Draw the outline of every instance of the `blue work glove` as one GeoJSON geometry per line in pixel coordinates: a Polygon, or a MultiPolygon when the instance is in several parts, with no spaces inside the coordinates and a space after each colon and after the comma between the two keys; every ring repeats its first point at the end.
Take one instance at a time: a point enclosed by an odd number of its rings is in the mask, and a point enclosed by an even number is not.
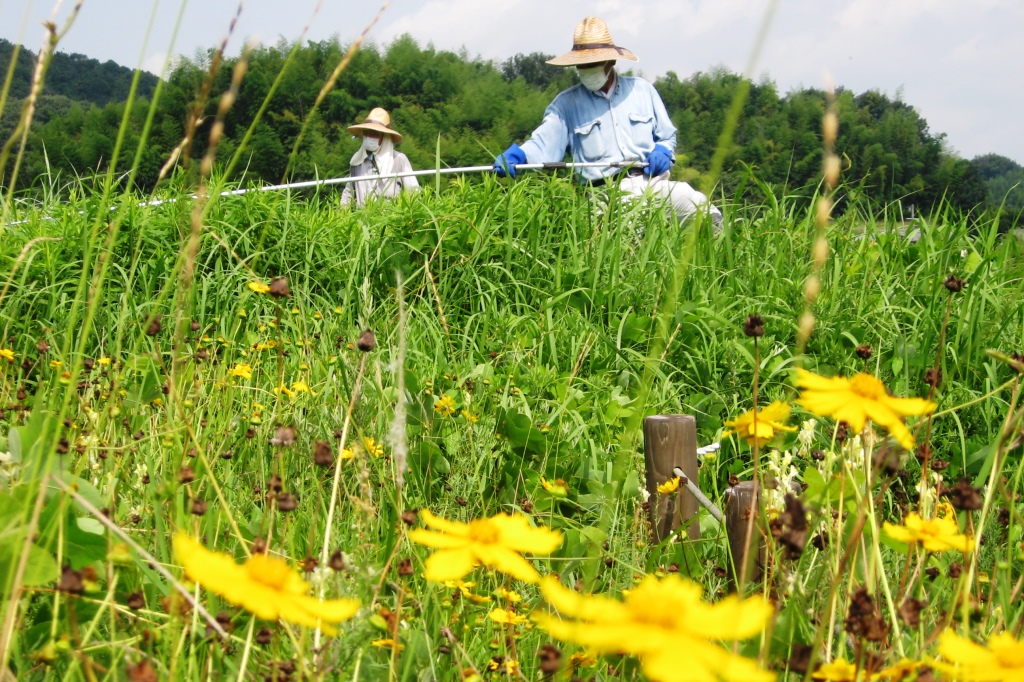
{"type": "Polygon", "coordinates": [[[497,157],[494,162],[493,167],[494,172],[500,177],[505,177],[506,173],[506,167],[510,177],[516,178],[515,164],[523,164],[527,161],[525,153],[518,145],[513,143],[505,152],[497,157]]]}
{"type": "Polygon", "coordinates": [[[667,148],[661,145],[656,145],[653,150],[649,153],[647,160],[648,165],[644,169],[644,175],[652,177],[659,176],[670,169],[674,162],[671,151],[667,148]]]}

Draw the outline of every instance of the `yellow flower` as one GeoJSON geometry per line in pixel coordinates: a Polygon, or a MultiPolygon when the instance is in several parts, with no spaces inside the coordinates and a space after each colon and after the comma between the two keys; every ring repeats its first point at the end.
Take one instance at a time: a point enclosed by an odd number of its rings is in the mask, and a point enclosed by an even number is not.
{"type": "Polygon", "coordinates": [[[741,600],[733,594],[714,605],[701,600],[701,587],[676,575],[669,575],[662,580],[649,575],[621,601],[602,595],[585,596],[562,586],[556,578],[549,576],[541,580],[540,589],[545,599],[559,614],[573,620],[566,620],[546,614],[534,614],[533,619],[554,638],[582,645],[598,653],[622,652],[639,657],[643,671],[651,680],[668,681],[698,680],[737,682],[769,682],[775,680],[775,674],[761,669],[756,662],[736,655],[715,640],[746,639],[762,633],[773,613],[773,607],[763,599],[755,598],[741,600]]]}
{"type": "Polygon", "coordinates": [[[283,393],[290,398],[294,398],[295,392],[291,390],[286,386],[282,384],[274,388],[273,391],[275,394],[279,394],[283,393]]]}
{"type": "Polygon", "coordinates": [[[318,627],[327,634],[332,635],[337,631],[332,625],[350,619],[359,608],[359,600],[345,599],[323,601],[308,595],[310,586],[285,560],[264,554],[254,554],[239,566],[230,555],[209,551],[195,540],[180,532],[174,538],[174,551],[184,569],[186,577],[231,603],[242,607],[264,620],[284,620],[309,627],[318,627]]]}
{"type": "Polygon", "coordinates": [[[263,351],[272,349],[276,347],[277,345],[276,341],[270,340],[265,343],[259,343],[254,346],[254,350],[259,351],[263,351]]]}
{"type": "Polygon", "coordinates": [[[472,424],[476,424],[479,420],[478,416],[473,414],[467,409],[462,409],[461,414],[466,421],[472,424]]]}
{"type": "Polygon", "coordinates": [[[839,658],[830,663],[826,663],[821,666],[813,673],[812,678],[818,680],[826,680],[830,682],[855,682],[858,669],[854,663],[848,662],[843,658],[839,658]]]}
{"type": "Polygon", "coordinates": [[[354,452],[353,448],[346,448],[342,450],[341,459],[346,460],[350,460],[354,458],[354,452]]]}
{"type": "Polygon", "coordinates": [[[53,369],[57,369],[61,367],[63,363],[59,360],[51,360],[49,364],[49,367],[53,369]]]}
{"type": "Polygon", "coordinates": [[[667,480],[661,484],[657,486],[657,492],[662,495],[667,495],[676,491],[681,484],[681,480],[678,476],[667,480]]]}
{"type": "Polygon", "coordinates": [[[290,310],[291,314],[296,315],[297,315],[301,312],[300,311],[297,307],[292,306],[294,307],[290,310]]]}
{"type": "Polygon", "coordinates": [[[903,526],[898,526],[885,521],[883,525],[883,531],[891,538],[900,542],[921,542],[925,550],[932,552],[937,552],[953,549],[963,552],[972,552],[975,543],[972,538],[961,534],[955,516],[950,515],[925,521],[918,513],[912,512],[905,517],[903,526]]]}
{"type": "Polygon", "coordinates": [[[256,281],[250,281],[247,286],[250,290],[256,293],[262,294],[266,294],[270,292],[270,287],[262,282],[256,281]]]}
{"type": "Polygon", "coordinates": [[[503,608],[495,608],[488,615],[489,619],[497,623],[511,625],[518,625],[529,622],[529,618],[503,608]]]}
{"type": "Polygon", "coordinates": [[[343,313],[343,309],[341,305],[334,307],[334,313],[339,315],[343,313]]]}
{"type": "Polygon", "coordinates": [[[247,379],[252,379],[252,368],[250,364],[244,363],[238,363],[227,372],[231,376],[247,379]]]}
{"type": "Polygon", "coordinates": [[[522,601],[522,597],[519,593],[500,586],[494,590],[494,594],[498,597],[510,603],[518,603],[522,601]]]}
{"type": "Polygon", "coordinates": [[[555,497],[564,498],[568,496],[569,492],[568,484],[563,479],[557,479],[554,481],[549,481],[543,477],[541,477],[541,484],[544,490],[555,497]]]}
{"type": "Polygon", "coordinates": [[[404,648],[403,644],[396,642],[394,639],[388,638],[372,640],[371,645],[377,647],[383,647],[401,650],[404,648]]]}
{"type": "Polygon", "coordinates": [[[916,661],[905,658],[895,664],[884,669],[870,676],[871,681],[901,682],[925,663],[921,661],[916,661]]]}
{"type": "Polygon", "coordinates": [[[519,514],[512,515],[501,513],[489,518],[475,520],[467,524],[442,519],[423,509],[419,514],[426,525],[436,530],[416,529],[409,531],[409,538],[415,542],[438,550],[427,559],[424,578],[438,582],[461,579],[480,564],[490,567],[527,582],[537,582],[540,574],[520,553],[548,554],[562,545],[562,532],[546,528],[531,526],[527,517],[519,514]]]}
{"type": "Polygon", "coordinates": [[[1024,642],[1016,641],[1010,633],[1005,632],[990,636],[987,648],[960,636],[951,631],[946,631],[940,637],[938,652],[950,664],[936,663],[946,672],[952,675],[953,679],[971,682],[1019,682],[1024,679],[1024,642]]]}
{"type": "Polygon", "coordinates": [[[849,423],[855,432],[860,432],[869,419],[887,430],[903,448],[910,449],[914,446],[913,436],[903,422],[902,417],[927,414],[935,410],[936,404],[922,398],[895,398],[888,395],[883,383],[875,377],[864,373],[859,373],[848,379],[840,377],[826,378],[798,368],[797,373],[797,384],[802,389],[800,399],[796,402],[813,413],[849,423]]]}
{"type": "Polygon", "coordinates": [[[294,381],[291,388],[294,393],[299,393],[303,392],[308,393],[312,393],[308,385],[305,381],[294,381]]]}
{"type": "Polygon", "coordinates": [[[444,395],[437,400],[434,405],[434,410],[443,416],[451,416],[455,414],[456,410],[456,405],[453,398],[447,395],[444,395]]]}
{"type": "Polygon", "coordinates": [[[101,365],[110,365],[112,360],[108,357],[101,357],[97,359],[97,363],[101,365]]]}
{"type": "Polygon", "coordinates": [[[760,410],[750,410],[731,421],[726,421],[724,425],[731,428],[722,434],[723,438],[734,433],[746,440],[749,445],[762,445],[773,439],[777,431],[797,431],[795,427],[788,426],[783,423],[789,417],[790,407],[786,402],[777,401],[760,410]]]}
{"type": "Polygon", "coordinates": [[[472,592],[472,588],[476,586],[476,582],[467,582],[460,580],[443,581],[445,586],[452,589],[458,589],[463,597],[475,603],[486,603],[491,601],[491,597],[472,592]]]}
{"type": "Polygon", "coordinates": [[[372,455],[376,458],[381,458],[384,454],[384,449],[383,445],[376,442],[374,438],[370,437],[363,437],[362,442],[363,446],[368,454],[372,455]]]}
{"type": "Polygon", "coordinates": [[[318,311],[314,311],[312,315],[313,318],[317,320],[321,320],[323,319],[323,315],[318,311]]]}
{"type": "Polygon", "coordinates": [[[0,358],[6,359],[9,362],[13,362],[15,358],[13,350],[5,348],[0,348],[0,358]]]}

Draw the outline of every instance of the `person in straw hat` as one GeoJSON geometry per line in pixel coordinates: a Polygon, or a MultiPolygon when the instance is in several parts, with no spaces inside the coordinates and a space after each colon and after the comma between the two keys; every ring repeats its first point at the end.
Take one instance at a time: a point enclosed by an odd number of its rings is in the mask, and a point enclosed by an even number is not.
{"type": "Polygon", "coordinates": [[[721,221],[721,211],[708,203],[707,197],[686,183],[668,180],[670,169],[675,160],[676,132],[661,98],[651,83],[640,78],[621,76],[615,70],[615,60],[640,61],[633,52],[615,44],[604,21],[596,17],[587,17],[576,26],[572,50],[547,62],[554,65],[575,67],[580,83],[560,93],[546,109],[542,123],[522,145],[513,144],[495,160],[493,167],[498,176],[515,175],[515,164],[561,162],[568,149],[574,162],[636,163],[637,167],[590,167],[579,169],[581,179],[595,186],[615,184],[627,195],[639,196],[648,192],[668,202],[679,220],[685,220],[704,206],[716,225],[721,221]]]}
{"type": "MultiPolygon", "coordinates": [[[[349,126],[348,131],[361,139],[361,146],[350,159],[350,177],[385,176],[398,173],[409,172],[413,170],[407,156],[395,150],[394,145],[401,142],[402,136],[390,127],[390,116],[386,110],[378,107],[373,109],[362,123],[349,126]]],[[[420,186],[414,175],[405,178],[372,179],[349,183],[344,188],[341,199],[342,205],[346,205],[354,201],[357,206],[363,206],[370,196],[393,198],[403,191],[413,191],[420,186]]]]}

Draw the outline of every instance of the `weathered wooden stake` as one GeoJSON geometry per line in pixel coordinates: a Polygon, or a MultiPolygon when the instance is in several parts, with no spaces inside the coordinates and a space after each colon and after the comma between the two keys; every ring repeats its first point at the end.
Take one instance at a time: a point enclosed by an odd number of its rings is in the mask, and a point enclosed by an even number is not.
{"type": "Polygon", "coordinates": [[[740,575],[744,576],[747,583],[761,579],[763,564],[763,528],[758,517],[758,488],[754,481],[744,481],[726,490],[726,500],[725,517],[732,564],[729,579],[731,589],[735,592],[740,575]],[[749,522],[753,516],[753,525],[749,522]],[[744,574],[743,566],[747,566],[744,574]]]}
{"type": "MultiPolygon", "coordinates": [[[[649,514],[652,531],[652,543],[660,543],[681,525],[695,519],[698,508],[697,500],[682,486],[674,493],[667,495],[658,495],[657,487],[675,476],[672,469],[679,467],[690,480],[697,481],[697,456],[696,421],[693,415],[652,415],[644,420],[644,445],[646,469],[646,486],[650,496],[649,514]]],[[[700,539],[700,525],[695,521],[687,525],[686,532],[690,539],[700,539]]]]}

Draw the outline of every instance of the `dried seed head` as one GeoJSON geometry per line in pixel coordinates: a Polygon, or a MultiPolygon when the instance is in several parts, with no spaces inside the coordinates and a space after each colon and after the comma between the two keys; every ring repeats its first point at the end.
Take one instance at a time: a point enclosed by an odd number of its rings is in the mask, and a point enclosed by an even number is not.
{"type": "Polygon", "coordinates": [[[851,431],[850,425],[843,421],[840,421],[836,427],[835,440],[840,444],[844,442],[849,438],[851,431]]]}
{"type": "Polygon", "coordinates": [[[328,567],[337,572],[343,571],[346,567],[343,554],[341,550],[335,550],[328,559],[328,567]]]}
{"type": "Polygon", "coordinates": [[[69,564],[63,567],[61,575],[56,587],[58,591],[70,594],[81,595],[84,591],[84,586],[81,572],[73,570],[69,564]]]}
{"type": "Polygon", "coordinates": [[[276,499],[278,510],[286,513],[293,511],[297,508],[298,502],[297,498],[291,494],[286,492],[284,492],[277,494],[276,499]]]}
{"type": "Polygon", "coordinates": [[[546,676],[550,676],[559,671],[561,664],[561,659],[562,655],[559,649],[552,644],[548,643],[542,645],[538,653],[538,657],[540,661],[539,667],[542,673],[546,676]]]}
{"type": "Polygon", "coordinates": [[[365,353],[372,351],[376,345],[376,341],[375,336],[372,330],[368,329],[363,331],[357,340],[356,345],[359,350],[365,353]]]}
{"type": "Polygon", "coordinates": [[[40,340],[37,344],[37,349],[39,354],[43,354],[47,353],[50,349],[49,343],[45,340],[40,340]]]}
{"type": "Polygon", "coordinates": [[[280,277],[272,280],[269,286],[269,294],[275,297],[281,298],[284,297],[290,297],[291,295],[288,285],[288,278],[280,277]]]}
{"type": "Polygon", "coordinates": [[[960,562],[955,562],[950,564],[947,570],[947,576],[951,579],[958,579],[962,573],[963,567],[960,562]]]}
{"type": "Polygon", "coordinates": [[[145,607],[145,601],[144,594],[140,591],[131,593],[128,597],[127,602],[128,607],[133,610],[139,610],[145,607]]]}
{"type": "Polygon", "coordinates": [[[273,633],[271,629],[267,627],[263,627],[258,632],[255,638],[256,643],[262,646],[266,646],[272,643],[273,633]]]}
{"type": "Polygon", "coordinates": [[[195,320],[191,320],[190,327],[191,331],[195,332],[200,330],[201,326],[199,322],[195,320]]]}
{"type": "Polygon", "coordinates": [[[251,552],[254,554],[261,554],[266,553],[268,547],[265,539],[261,537],[256,537],[253,541],[251,547],[251,552]]]}
{"type": "Polygon", "coordinates": [[[944,285],[947,290],[952,293],[959,293],[965,287],[966,283],[964,279],[956,277],[952,273],[944,280],[944,285]]]}
{"type": "Polygon", "coordinates": [[[267,484],[268,489],[276,493],[281,491],[283,488],[283,482],[279,475],[273,473],[267,484]]]}
{"type": "Polygon", "coordinates": [[[817,203],[816,221],[818,226],[823,226],[827,225],[830,219],[832,208],[832,202],[830,198],[826,197],[821,197],[817,203]]]}
{"type": "Polygon", "coordinates": [[[764,322],[760,315],[755,313],[748,316],[745,321],[743,329],[744,334],[749,337],[760,337],[764,335],[764,322]]]}
{"type": "Polygon", "coordinates": [[[405,558],[398,563],[397,568],[398,575],[402,577],[407,577],[414,574],[414,570],[411,559],[405,558]]]}
{"type": "Polygon", "coordinates": [[[179,483],[186,484],[194,481],[196,476],[195,471],[191,466],[183,466],[179,468],[178,475],[178,479],[179,483]]]}
{"type": "Polygon", "coordinates": [[[969,478],[965,477],[959,480],[953,487],[943,487],[943,493],[949,498],[950,502],[955,509],[962,511],[974,511],[982,509],[983,505],[983,501],[980,494],[981,488],[976,489],[972,486],[969,478]]]}
{"type": "Polygon", "coordinates": [[[936,388],[942,383],[942,374],[940,369],[934,368],[930,368],[925,371],[923,379],[925,384],[936,388]]]}
{"type": "Polygon", "coordinates": [[[864,360],[871,359],[873,352],[872,346],[865,344],[856,347],[856,353],[858,357],[864,360]]]}
{"type": "Polygon", "coordinates": [[[208,506],[206,501],[199,498],[193,498],[191,508],[191,513],[197,516],[201,516],[205,514],[208,506]]]}
{"type": "Polygon", "coordinates": [[[418,517],[418,509],[409,509],[402,512],[401,519],[406,525],[411,526],[415,525],[418,517]]]}
{"type": "Polygon", "coordinates": [[[231,449],[227,449],[221,454],[221,458],[227,460],[229,460],[233,458],[233,452],[231,449]]]}
{"type": "Polygon", "coordinates": [[[89,357],[83,358],[83,366],[84,370],[88,372],[92,371],[95,365],[95,360],[89,357]]]}
{"type": "Polygon", "coordinates": [[[302,568],[303,572],[307,573],[311,573],[319,566],[319,561],[316,557],[308,556],[303,560],[302,564],[302,568]]]}
{"type": "Polygon", "coordinates": [[[136,663],[127,665],[127,675],[129,682],[156,682],[160,679],[150,660],[144,659],[136,663]]]}
{"type": "Polygon", "coordinates": [[[315,440],[313,459],[315,465],[319,467],[330,467],[334,462],[334,451],[332,447],[328,442],[320,440],[315,440]]]}
{"type": "Polygon", "coordinates": [[[273,445],[277,446],[290,447],[294,445],[296,441],[296,429],[292,426],[281,426],[276,429],[275,436],[271,438],[269,442],[273,445]]]}
{"type": "Polygon", "coordinates": [[[146,334],[151,337],[155,336],[161,333],[162,330],[161,315],[157,314],[152,317],[146,330],[146,334]]]}

